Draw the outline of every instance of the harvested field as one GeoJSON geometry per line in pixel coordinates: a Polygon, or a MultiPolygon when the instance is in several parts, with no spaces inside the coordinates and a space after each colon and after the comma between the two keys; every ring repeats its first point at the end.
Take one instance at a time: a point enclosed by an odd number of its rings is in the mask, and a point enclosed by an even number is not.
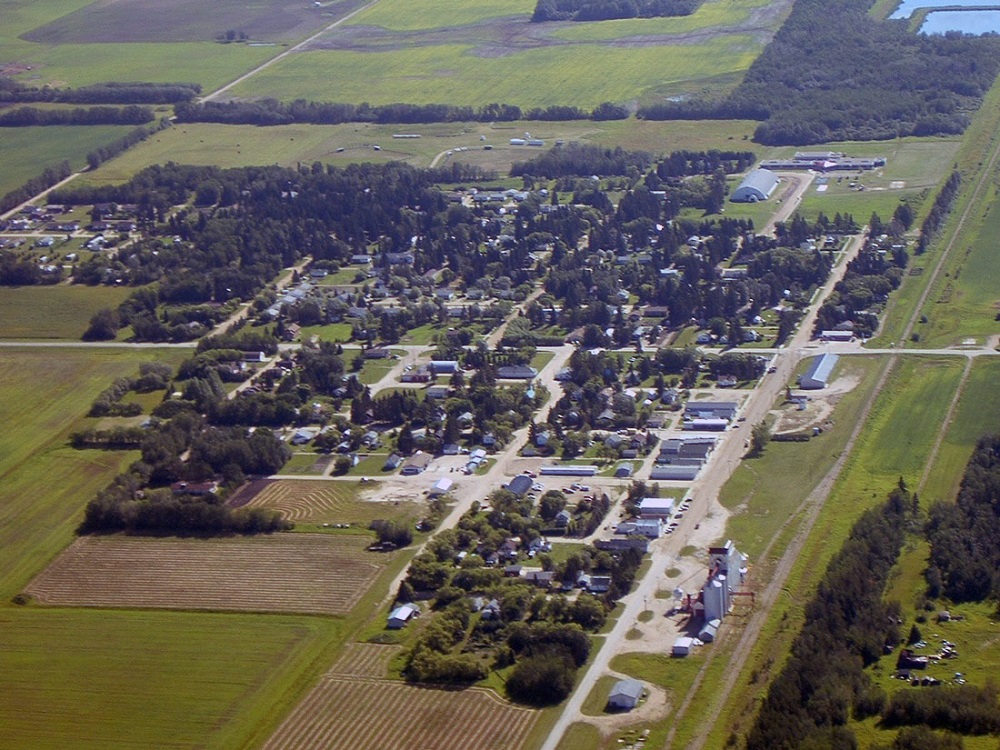
{"type": "Polygon", "coordinates": [[[294,534],[267,537],[207,540],[167,538],[81,537],[26,587],[26,591],[43,604],[106,607],[152,607],[194,609],[290,612],[345,615],[366,591],[384,566],[385,557],[365,552],[365,537],[294,534]]]}
{"type": "Polygon", "coordinates": [[[354,523],[366,525],[374,520],[402,514],[417,516],[417,503],[390,503],[359,499],[362,485],[344,481],[275,480],[267,482],[254,496],[247,500],[241,495],[238,499],[240,505],[266,508],[278,511],[287,519],[295,523],[354,523]]]}
{"type": "Polygon", "coordinates": [[[344,652],[327,673],[327,677],[361,677],[382,678],[386,675],[389,663],[393,656],[401,650],[399,646],[364,643],[353,643],[348,645],[344,652]]]}
{"type": "Polygon", "coordinates": [[[414,748],[441,750],[462,750],[474,746],[479,750],[515,750],[521,746],[536,719],[538,712],[513,706],[501,700],[492,691],[484,689],[446,690],[413,686],[399,682],[361,678],[327,677],[295,709],[264,746],[265,750],[302,750],[357,747],[372,750],[407,750],[414,748]]]}

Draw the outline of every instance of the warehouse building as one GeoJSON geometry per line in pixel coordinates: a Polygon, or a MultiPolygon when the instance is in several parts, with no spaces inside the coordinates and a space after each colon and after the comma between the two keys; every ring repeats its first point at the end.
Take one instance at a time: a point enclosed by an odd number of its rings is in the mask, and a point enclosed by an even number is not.
{"type": "Polygon", "coordinates": [[[779,183],[779,178],[775,173],[765,169],[755,169],[748,174],[729,198],[732,202],[753,203],[767,200],[779,183]]]}

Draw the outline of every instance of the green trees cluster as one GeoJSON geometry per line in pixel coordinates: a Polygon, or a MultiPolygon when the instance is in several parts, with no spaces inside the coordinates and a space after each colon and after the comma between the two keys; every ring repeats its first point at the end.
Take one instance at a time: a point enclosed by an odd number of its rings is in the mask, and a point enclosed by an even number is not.
{"type": "Polygon", "coordinates": [[[60,88],[48,86],[41,88],[27,86],[13,79],[0,76],[0,102],[20,103],[37,102],[50,102],[80,104],[167,104],[189,101],[201,93],[201,85],[196,83],[113,82],[106,82],[73,88],[60,88]]]}
{"type": "Polygon", "coordinates": [[[1000,598],[1000,508],[998,488],[1000,484],[1000,435],[988,435],[981,438],[967,465],[955,503],[938,502],[931,506],[926,530],[931,549],[927,577],[930,597],[944,596],[955,602],[978,601],[1000,598]]]}
{"type": "Polygon", "coordinates": [[[559,21],[598,21],[615,19],[683,16],[692,14],[701,4],[700,0],[538,0],[532,16],[532,22],[559,21]]]}
{"type": "Polygon", "coordinates": [[[930,242],[934,238],[950,212],[953,203],[958,193],[961,183],[961,176],[959,172],[953,171],[948,178],[938,193],[932,206],[921,225],[920,233],[916,249],[916,255],[925,252],[930,242]]]}
{"type": "Polygon", "coordinates": [[[0,127],[72,126],[111,125],[141,125],[156,119],[151,107],[132,104],[120,108],[100,106],[85,108],[59,109],[41,109],[30,106],[17,107],[0,112],[0,127]]]}

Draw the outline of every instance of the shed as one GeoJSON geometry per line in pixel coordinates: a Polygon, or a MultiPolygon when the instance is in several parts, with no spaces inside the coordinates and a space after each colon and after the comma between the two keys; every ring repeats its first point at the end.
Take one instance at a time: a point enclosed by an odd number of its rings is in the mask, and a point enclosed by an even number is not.
{"type": "Polygon", "coordinates": [[[639,513],[641,518],[646,519],[659,519],[670,518],[673,514],[675,500],[673,498],[643,497],[639,504],[639,513]]]}
{"type": "Polygon", "coordinates": [[[621,462],[616,467],[614,476],[618,478],[626,478],[631,477],[633,470],[632,464],[628,462],[621,462]]]}
{"type": "Polygon", "coordinates": [[[429,496],[433,497],[445,494],[451,490],[454,484],[453,480],[446,477],[442,477],[433,484],[429,492],[429,496]]]}
{"type": "Polygon", "coordinates": [[[642,683],[633,679],[621,679],[613,687],[609,695],[608,702],[608,708],[614,710],[623,710],[627,711],[636,707],[643,694],[644,690],[642,683]]]}
{"type": "Polygon", "coordinates": [[[416,606],[409,604],[405,604],[395,609],[389,614],[387,624],[387,629],[401,629],[412,619],[419,615],[419,610],[416,606]]]}
{"type": "Polygon", "coordinates": [[[804,374],[800,377],[799,386],[805,390],[815,390],[825,388],[828,384],[830,376],[839,358],[836,354],[824,354],[814,359],[804,374]]]}
{"type": "Polygon", "coordinates": [[[671,655],[674,656],[683,657],[689,655],[694,644],[693,638],[689,637],[680,637],[676,639],[672,648],[671,655]]]}
{"type": "Polygon", "coordinates": [[[718,619],[712,619],[704,624],[704,625],[699,632],[698,637],[701,641],[708,643],[714,641],[717,636],[719,626],[721,625],[721,621],[718,619]]]}
{"type": "Polygon", "coordinates": [[[779,183],[779,176],[769,170],[760,168],[749,172],[729,198],[733,202],[753,203],[766,200],[773,192],[779,183]]]}

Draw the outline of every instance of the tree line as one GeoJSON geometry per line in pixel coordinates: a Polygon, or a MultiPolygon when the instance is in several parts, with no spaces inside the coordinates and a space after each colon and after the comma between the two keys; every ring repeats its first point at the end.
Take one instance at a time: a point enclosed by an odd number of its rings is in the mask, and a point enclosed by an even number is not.
{"type": "Polygon", "coordinates": [[[938,193],[932,206],[921,225],[919,237],[915,251],[917,255],[923,254],[932,240],[937,234],[940,228],[949,215],[954,201],[957,196],[961,183],[961,174],[957,171],[953,171],[948,178],[938,193]]]}
{"type": "Polygon", "coordinates": [[[629,113],[625,108],[606,102],[589,111],[574,106],[556,105],[526,109],[511,104],[493,103],[477,107],[443,104],[418,104],[398,103],[379,105],[307,101],[302,99],[287,103],[268,98],[254,101],[202,102],[181,102],[174,107],[177,122],[205,122],[270,126],[298,123],[311,124],[338,124],[352,122],[366,122],[382,124],[413,124],[447,122],[508,122],[520,120],[561,121],[587,119],[601,120],[626,119],[629,113]]]}
{"type": "Polygon", "coordinates": [[[151,107],[138,105],[127,105],[123,107],[96,106],[87,108],[79,107],[68,109],[41,109],[31,106],[18,107],[0,112],[0,127],[68,126],[119,125],[141,125],[156,119],[151,107]]]}
{"type": "Polygon", "coordinates": [[[201,84],[193,83],[115,82],[104,82],[76,88],[30,87],[10,78],[0,76],[0,102],[49,102],[79,104],[170,104],[189,101],[202,92],[201,84]]]}
{"type": "Polygon", "coordinates": [[[158,124],[147,127],[138,127],[121,137],[88,153],[86,157],[89,168],[93,170],[105,162],[123,153],[132,147],[144,141],[156,133],[170,126],[170,120],[164,117],[158,124]]]}
{"type": "Polygon", "coordinates": [[[0,200],[0,213],[6,212],[33,197],[37,194],[56,184],[72,174],[72,169],[69,162],[65,160],[54,167],[48,167],[39,175],[26,181],[23,185],[5,194],[0,200]]]}
{"type": "Polygon", "coordinates": [[[764,121],[756,128],[754,140],[767,145],[811,144],[840,140],[878,140],[910,135],[961,134],[1000,69],[1000,36],[976,37],[954,33],[943,35],[919,35],[908,31],[909,20],[874,20],[868,13],[872,0],[847,0],[833,4],[817,0],[795,2],[791,14],[733,92],[721,100],[694,99],[641,106],[636,117],[655,120],[680,119],[751,119],[764,121]]]}
{"type": "Polygon", "coordinates": [[[597,21],[617,19],[686,16],[694,12],[701,4],[701,0],[538,0],[532,16],[532,22],[561,21],[597,21]]]}

